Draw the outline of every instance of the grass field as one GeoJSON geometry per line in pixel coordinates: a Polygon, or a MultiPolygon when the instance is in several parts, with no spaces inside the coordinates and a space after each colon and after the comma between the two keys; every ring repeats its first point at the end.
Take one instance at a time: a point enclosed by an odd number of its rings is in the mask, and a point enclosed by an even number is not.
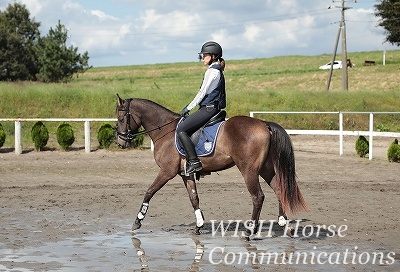
{"type": "MultiPolygon", "coordinates": [[[[330,90],[325,90],[328,71],[318,70],[319,66],[330,61],[331,55],[307,56],[290,56],[245,60],[228,60],[225,73],[228,104],[227,110],[228,116],[241,115],[248,115],[250,111],[355,111],[362,112],[381,111],[400,112],[400,50],[386,52],[385,65],[383,65],[383,53],[379,51],[348,53],[348,57],[356,66],[348,70],[348,91],[343,91],[341,82],[342,70],[334,70],[330,90]],[[372,60],[377,63],[373,66],[363,66],[364,60],[372,60]]],[[[198,62],[93,68],[75,78],[68,84],[46,84],[34,82],[0,82],[0,118],[90,118],[106,118],[115,117],[116,93],[120,93],[123,98],[133,97],[148,98],[178,113],[196,94],[206,67],[198,62]]],[[[286,128],[295,129],[338,129],[337,116],[319,115],[270,115],[258,117],[278,122],[286,128]]],[[[383,130],[400,131],[400,115],[379,115],[375,120],[376,127],[383,130]]],[[[368,115],[354,115],[346,117],[344,129],[364,130],[368,129],[368,115]]],[[[14,123],[10,122],[1,122],[7,134],[6,146],[13,146],[14,123]]],[[[23,142],[32,146],[29,134],[32,124],[23,123],[23,142]]],[[[48,130],[55,135],[57,124],[48,123],[48,130]]],[[[83,137],[82,124],[76,124],[78,138],[83,137]]],[[[95,131],[100,124],[94,124],[91,131],[95,131]]]]}

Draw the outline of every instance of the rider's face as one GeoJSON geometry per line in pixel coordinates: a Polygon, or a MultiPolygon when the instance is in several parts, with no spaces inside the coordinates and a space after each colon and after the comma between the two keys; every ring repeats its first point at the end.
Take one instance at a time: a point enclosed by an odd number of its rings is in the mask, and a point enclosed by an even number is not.
{"type": "Polygon", "coordinates": [[[211,55],[209,54],[203,54],[203,60],[204,64],[208,65],[211,59],[211,55]]]}

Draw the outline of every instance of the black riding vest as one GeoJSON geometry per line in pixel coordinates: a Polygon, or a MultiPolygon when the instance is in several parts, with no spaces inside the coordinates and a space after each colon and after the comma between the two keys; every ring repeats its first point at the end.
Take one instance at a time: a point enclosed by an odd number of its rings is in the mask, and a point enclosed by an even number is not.
{"type": "Polygon", "coordinates": [[[218,69],[220,72],[220,77],[219,82],[216,88],[206,95],[200,103],[200,106],[204,106],[212,104],[217,105],[219,109],[224,109],[226,106],[226,101],[225,82],[224,75],[220,64],[217,65],[212,68],[218,69]]]}

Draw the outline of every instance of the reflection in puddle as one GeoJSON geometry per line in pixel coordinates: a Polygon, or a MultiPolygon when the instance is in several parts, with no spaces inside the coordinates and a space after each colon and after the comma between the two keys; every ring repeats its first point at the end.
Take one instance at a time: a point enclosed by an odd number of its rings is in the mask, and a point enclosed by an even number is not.
{"type": "MultiPolygon", "coordinates": [[[[110,235],[87,236],[80,238],[74,238],[52,243],[48,243],[16,250],[8,249],[0,244],[0,271],[157,271],[248,271],[277,269],[303,271],[312,270],[337,271],[348,271],[356,269],[354,265],[333,264],[329,265],[309,264],[286,264],[267,262],[264,254],[268,252],[275,252],[282,256],[288,256],[292,253],[301,252],[310,256],[322,252],[342,252],[346,249],[353,247],[335,244],[320,240],[297,239],[278,237],[257,239],[248,241],[237,237],[227,236],[223,237],[219,236],[212,237],[210,233],[203,234],[199,236],[185,232],[171,231],[162,231],[152,232],[141,231],[134,233],[119,233],[110,235]]],[[[390,266],[368,266],[374,270],[388,271],[399,269],[398,262],[390,266]]]]}
{"type": "Polygon", "coordinates": [[[170,234],[166,233],[159,235],[152,233],[134,235],[131,239],[141,267],[141,271],[158,271],[161,269],[164,271],[200,271],[200,267],[199,264],[203,258],[204,252],[204,246],[197,237],[191,235],[187,236],[175,237],[169,242],[167,238],[170,234]],[[146,251],[142,246],[144,243],[146,251]]]}

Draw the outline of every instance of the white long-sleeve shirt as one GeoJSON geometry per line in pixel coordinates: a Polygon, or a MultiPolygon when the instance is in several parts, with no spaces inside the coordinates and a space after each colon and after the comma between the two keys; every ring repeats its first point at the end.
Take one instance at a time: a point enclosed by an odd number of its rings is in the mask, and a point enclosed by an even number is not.
{"type": "Polygon", "coordinates": [[[219,70],[213,67],[219,63],[215,62],[214,61],[209,67],[205,73],[202,84],[197,94],[192,101],[188,104],[187,108],[189,111],[193,109],[198,105],[200,104],[203,99],[206,95],[211,93],[215,88],[217,88],[220,78],[220,70],[219,70]]]}

